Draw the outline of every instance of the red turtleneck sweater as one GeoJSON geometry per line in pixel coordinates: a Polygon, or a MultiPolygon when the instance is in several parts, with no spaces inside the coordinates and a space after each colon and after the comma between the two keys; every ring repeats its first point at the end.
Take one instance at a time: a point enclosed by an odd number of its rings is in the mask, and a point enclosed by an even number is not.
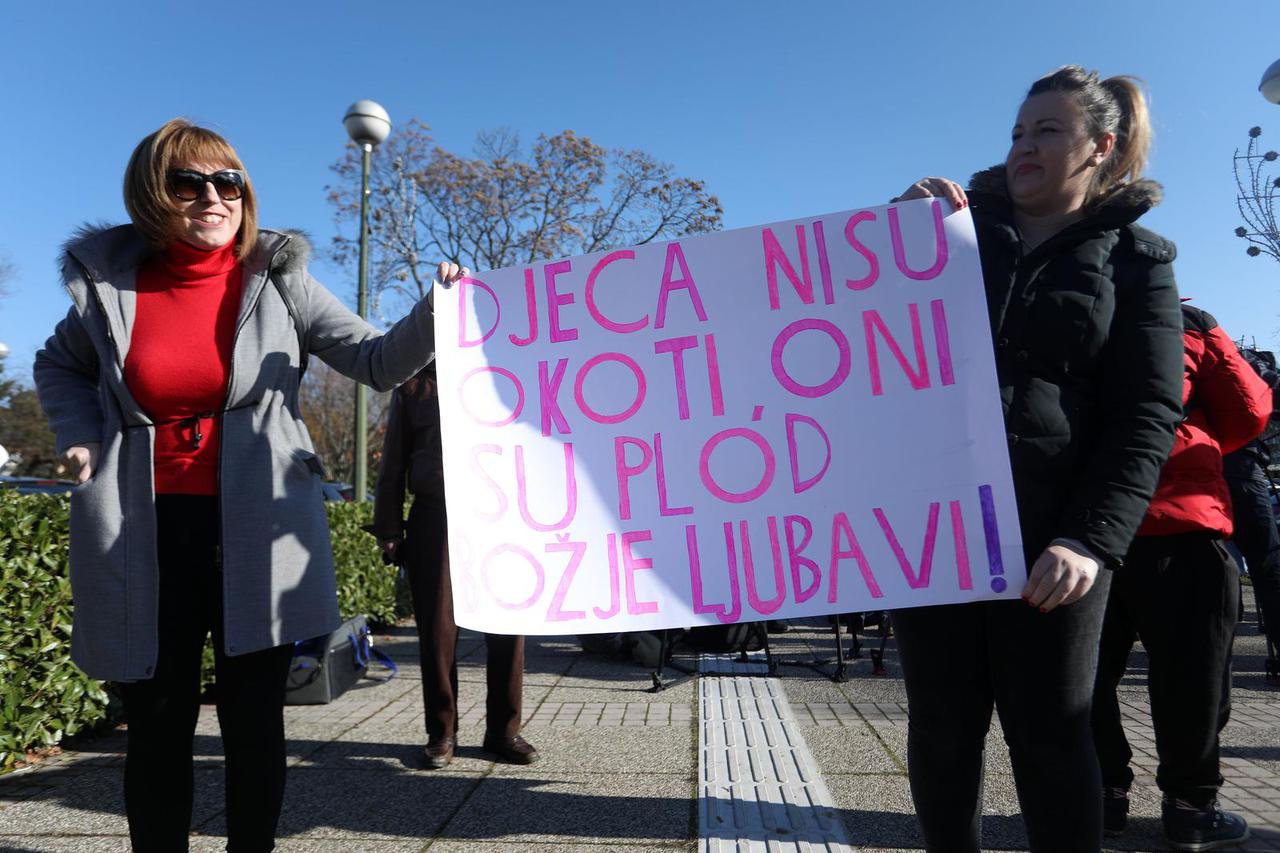
{"type": "Polygon", "coordinates": [[[242,295],[242,268],[235,258],[235,240],[218,250],[206,251],[179,241],[144,263],[137,272],[137,310],[124,367],[125,383],[136,400],[156,424],[155,487],[158,494],[218,494],[219,411],[223,408],[229,377],[232,343],[242,295]]]}

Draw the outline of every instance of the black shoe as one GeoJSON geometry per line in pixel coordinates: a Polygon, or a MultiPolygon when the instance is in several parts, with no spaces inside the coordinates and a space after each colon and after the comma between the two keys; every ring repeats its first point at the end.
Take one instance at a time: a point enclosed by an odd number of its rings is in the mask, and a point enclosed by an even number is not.
{"type": "Polygon", "coordinates": [[[791,631],[791,627],[787,621],[783,620],[768,620],[766,624],[767,633],[772,634],[785,634],[791,631]]]}
{"type": "Polygon", "coordinates": [[[1268,657],[1265,662],[1265,683],[1271,686],[1280,686],[1280,662],[1274,657],[1268,657]]]}
{"type": "Polygon", "coordinates": [[[1205,808],[1197,808],[1184,800],[1173,800],[1166,798],[1162,807],[1162,816],[1166,841],[1177,850],[1196,851],[1211,850],[1234,845],[1249,838],[1249,829],[1246,821],[1238,815],[1221,809],[1215,800],[1205,808]]]}
{"type": "Polygon", "coordinates": [[[456,737],[448,737],[430,741],[424,750],[424,764],[427,769],[442,769],[448,766],[453,760],[456,746],[456,737]]]}
{"type": "Polygon", "coordinates": [[[1117,787],[1106,787],[1103,791],[1103,824],[1104,832],[1108,834],[1120,834],[1126,829],[1129,806],[1128,794],[1126,789],[1117,787]]]}
{"type": "Polygon", "coordinates": [[[497,756],[510,763],[524,765],[532,764],[540,758],[539,754],[535,748],[520,736],[509,738],[494,738],[486,737],[483,746],[484,750],[497,756]]]}

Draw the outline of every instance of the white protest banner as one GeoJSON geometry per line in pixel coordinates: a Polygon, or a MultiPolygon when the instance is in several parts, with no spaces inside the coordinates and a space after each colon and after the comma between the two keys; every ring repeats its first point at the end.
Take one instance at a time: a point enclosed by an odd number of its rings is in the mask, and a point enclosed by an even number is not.
{"type": "Polygon", "coordinates": [[[1018,596],[1025,572],[976,242],[969,210],[947,213],[944,202],[922,200],[747,228],[480,274],[436,295],[436,328],[452,579],[457,624],[487,632],[534,635],[625,631],[872,610],[1018,596]]]}

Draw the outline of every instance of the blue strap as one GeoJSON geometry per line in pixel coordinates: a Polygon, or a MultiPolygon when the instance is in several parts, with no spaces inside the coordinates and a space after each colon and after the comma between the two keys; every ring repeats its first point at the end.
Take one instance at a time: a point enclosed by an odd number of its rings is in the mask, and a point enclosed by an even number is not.
{"type": "Polygon", "coordinates": [[[352,645],[355,659],[358,666],[365,669],[369,663],[369,652],[371,648],[371,642],[369,638],[367,628],[362,628],[358,636],[353,633],[349,634],[348,638],[352,645]]]}
{"type": "Polygon", "coordinates": [[[367,626],[362,626],[358,637],[354,634],[349,634],[349,638],[352,643],[357,664],[366,669],[366,676],[376,681],[384,682],[393,679],[398,673],[398,666],[387,654],[372,643],[371,632],[367,626]],[[368,674],[367,669],[373,660],[378,663],[389,672],[385,677],[379,678],[368,674]]]}
{"type": "Polygon", "coordinates": [[[372,655],[389,673],[383,678],[374,678],[377,680],[385,682],[390,680],[398,674],[398,667],[391,657],[383,651],[375,646],[370,646],[370,651],[372,655]]]}
{"type": "MultiPolygon", "coordinates": [[[[388,673],[385,677],[377,680],[385,682],[390,680],[398,674],[398,667],[390,656],[373,644],[370,631],[367,626],[362,629],[362,633],[367,652],[366,660],[376,660],[388,673]]],[[[366,671],[366,677],[370,677],[366,671]]]]}

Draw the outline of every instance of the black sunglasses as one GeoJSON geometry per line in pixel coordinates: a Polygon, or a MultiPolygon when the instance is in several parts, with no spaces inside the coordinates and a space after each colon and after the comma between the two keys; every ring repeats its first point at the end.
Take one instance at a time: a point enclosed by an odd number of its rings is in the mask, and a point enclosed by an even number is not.
{"type": "Polygon", "coordinates": [[[233,201],[242,198],[246,183],[245,172],[234,169],[223,169],[208,175],[189,169],[178,169],[167,172],[168,186],[173,195],[179,200],[192,201],[202,197],[205,183],[212,183],[219,196],[226,201],[233,201]]]}

